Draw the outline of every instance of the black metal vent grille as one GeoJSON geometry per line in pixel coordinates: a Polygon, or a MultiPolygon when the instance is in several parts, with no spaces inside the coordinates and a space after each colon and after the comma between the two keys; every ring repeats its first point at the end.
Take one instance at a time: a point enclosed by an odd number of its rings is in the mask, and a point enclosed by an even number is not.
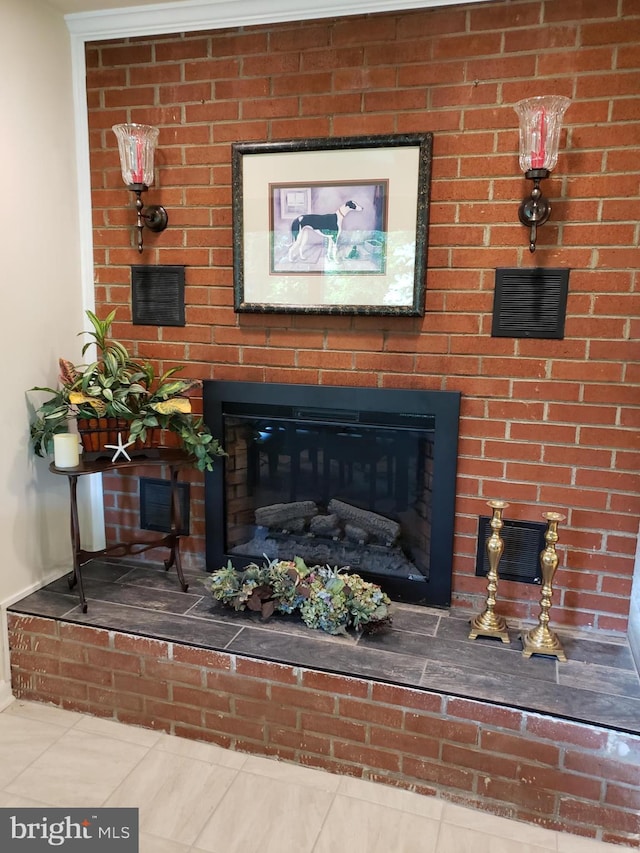
{"type": "Polygon", "coordinates": [[[152,266],[134,265],[131,269],[132,293],[132,324],[166,326],[185,326],[184,290],[185,286],[185,268],[181,265],[152,266]]]}
{"type": "MultiPolygon", "coordinates": [[[[541,573],[539,560],[540,552],[547,546],[544,537],[547,528],[545,523],[505,520],[500,535],[505,545],[498,569],[499,579],[527,583],[541,583],[541,573]]],[[[490,517],[480,516],[479,521],[476,564],[476,576],[487,576],[489,569],[489,564],[486,549],[486,541],[492,533],[490,525],[490,517]]]]}
{"type": "MultiPolygon", "coordinates": [[[[140,477],[139,483],[140,529],[150,530],[168,533],[171,531],[171,481],[162,479],[140,477]]],[[[177,483],[177,490],[181,522],[178,532],[181,535],[189,535],[190,529],[190,488],[189,483],[177,483]]]]}
{"type": "Polygon", "coordinates": [[[564,268],[548,269],[539,268],[529,269],[496,269],[495,283],[492,336],[560,339],[564,338],[564,329],[569,277],[569,269],[564,268]]]}

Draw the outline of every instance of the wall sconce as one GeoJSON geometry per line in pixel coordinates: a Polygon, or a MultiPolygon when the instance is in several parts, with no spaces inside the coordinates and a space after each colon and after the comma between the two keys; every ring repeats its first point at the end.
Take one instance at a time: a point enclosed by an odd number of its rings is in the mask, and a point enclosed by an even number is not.
{"type": "Polygon", "coordinates": [[[127,186],[136,196],[138,239],[138,252],[143,253],[143,227],[145,226],[154,232],[162,232],[168,224],[168,214],[164,207],[157,205],[144,206],[140,195],[154,182],[154,152],[160,129],[152,126],[132,123],[116,125],[112,128],[117,137],[120,158],[122,179],[127,186]]]}
{"type": "Polygon", "coordinates": [[[529,250],[533,253],[536,247],[537,229],[548,220],[552,206],[542,193],[540,186],[541,180],[547,178],[557,162],[559,141],[564,113],[570,104],[570,99],[563,96],[553,95],[529,98],[519,101],[513,106],[520,120],[520,147],[519,162],[526,178],[533,181],[533,188],[529,197],[524,199],[519,208],[519,218],[521,223],[530,228],[530,237],[529,250]]]}

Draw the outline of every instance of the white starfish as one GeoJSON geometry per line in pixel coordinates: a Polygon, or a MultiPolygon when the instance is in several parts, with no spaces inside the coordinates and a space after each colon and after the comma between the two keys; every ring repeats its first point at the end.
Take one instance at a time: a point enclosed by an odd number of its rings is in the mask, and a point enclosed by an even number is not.
{"type": "Polygon", "coordinates": [[[134,440],[123,443],[122,435],[119,431],[118,436],[118,445],[105,444],[105,449],[113,449],[116,451],[111,459],[114,463],[121,454],[125,457],[127,461],[132,461],[126,450],[126,448],[136,443],[134,440]]]}

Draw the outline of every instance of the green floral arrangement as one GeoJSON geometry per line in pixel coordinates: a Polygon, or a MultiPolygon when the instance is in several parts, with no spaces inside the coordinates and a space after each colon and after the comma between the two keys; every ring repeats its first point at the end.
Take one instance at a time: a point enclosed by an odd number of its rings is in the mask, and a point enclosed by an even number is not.
{"type": "Polygon", "coordinates": [[[391,625],[390,600],[379,586],[349,572],[347,568],[332,568],[328,566],[307,567],[301,558],[295,556],[294,560],[272,560],[260,566],[254,562],[241,570],[235,570],[230,560],[226,567],[213,572],[208,582],[214,598],[227,606],[239,611],[247,609],[261,613],[263,619],[267,619],[275,612],[290,614],[298,612],[307,627],[321,629],[331,634],[346,634],[349,628],[366,632],[375,632],[383,630],[391,625]]]}
{"type": "Polygon", "coordinates": [[[53,451],[53,438],[55,434],[69,431],[69,421],[77,420],[79,429],[85,424],[104,418],[118,419],[124,423],[123,433],[129,442],[146,441],[148,431],[167,430],[175,434],[178,443],[193,459],[194,466],[201,471],[212,471],[217,457],[227,455],[201,417],[193,415],[189,393],[202,386],[198,379],[179,379],[174,376],[182,367],[173,367],[158,377],[150,361],[133,359],[125,346],[110,336],[116,313],[113,309],[103,321],[90,311],[85,312],[92,326],[92,331],[79,333],[90,337],[82,349],[82,356],[94,344],[99,358],[90,364],[76,365],[63,358],[59,359],[60,374],[57,388],[35,386],[31,391],[48,392],[51,396],[33,412],[30,430],[32,446],[36,455],[42,457],[53,451]]]}

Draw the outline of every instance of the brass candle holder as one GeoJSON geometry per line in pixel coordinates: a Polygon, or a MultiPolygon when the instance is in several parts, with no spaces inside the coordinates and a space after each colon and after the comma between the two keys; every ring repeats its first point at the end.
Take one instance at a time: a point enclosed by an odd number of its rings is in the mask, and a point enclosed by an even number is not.
{"type": "Polygon", "coordinates": [[[542,574],[543,584],[541,592],[540,613],[537,626],[521,636],[523,647],[523,657],[528,658],[533,654],[556,656],[561,661],[566,662],[566,655],[556,634],[549,627],[549,613],[553,591],[552,583],[558,564],[559,560],[555,547],[559,537],[557,531],[558,523],[564,521],[566,517],[558,512],[547,512],[542,515],[547,521],[547,530],[545,534],[546,548],[540,553],[540,563],[542,574]]]}
{"type": "Polygon", "coordinates": [[[509,507],[509,503],[498,500],[487,501],[488,506],[492,508],[492,517],[490,523],[492,532],[486,543],[489,566],[486,605],[484,611],[471,620],[471,630],[469,634],[469,639],[475,639],[479,636],[499,637],[507,645],[510,641],[505,619],[494,612],[498,582],[498,567],[504,548],[504,542],[499,533],[503,526],[502,511],[509,507]]]}

